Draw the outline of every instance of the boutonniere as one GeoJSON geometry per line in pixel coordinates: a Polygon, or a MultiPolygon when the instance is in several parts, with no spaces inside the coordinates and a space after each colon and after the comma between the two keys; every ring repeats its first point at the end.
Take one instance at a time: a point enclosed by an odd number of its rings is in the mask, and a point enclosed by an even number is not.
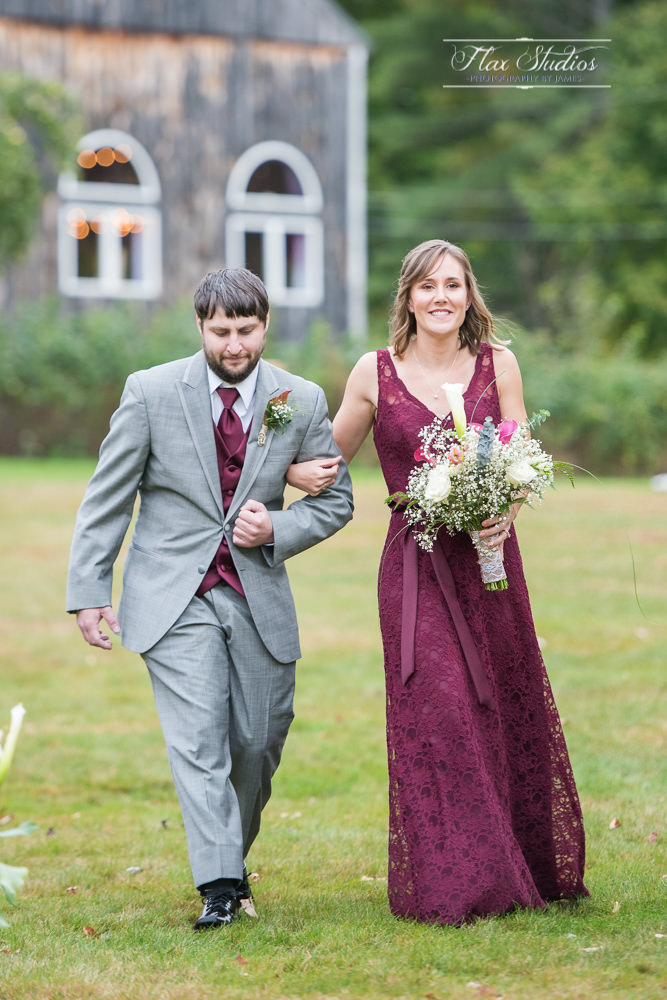
{"type": "Polygon", "coordinates": [[[293,416],[294,410],[287,402],[287,398],[292,390],[287,390],[280,395],[272,398],[268,402],[264,413],[262,426],[258,438],[258,445],[263,446],[266,440],[266,436],[269,429],[273,430],[277,433],[283,433],[286,427],[290,422],[293,416]]]}

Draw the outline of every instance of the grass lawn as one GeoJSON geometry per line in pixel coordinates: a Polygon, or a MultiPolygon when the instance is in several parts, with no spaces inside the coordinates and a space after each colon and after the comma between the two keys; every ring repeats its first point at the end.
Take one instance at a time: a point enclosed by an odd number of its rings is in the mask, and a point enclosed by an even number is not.
{"type": "Polygon", "coordinates": [[[65,569],[74,515],[92,463],[0,459],[0,608],[1,728],[8,724],[10,706],[22,700],[28,712],[12,770],[0,793],[1,823],[38,822],[35,835],[0,840],[0,860],[30,867],[16,907],[0,904],[11,926],[0,930],[0,1000],[211,1000],[215,998],[389,998],[542,1000],[546,998],[656,998],[666,996],[667,894],[664,757],[665,722],[660,703],[667,639],[667,495],[653,494],[642,481],[579,482],[574,492],[565,482],[538,510],[521,513],[519,532],[537,627],[565,729],[586,820],[590,900],[480,921],[461,929],[417,925],[391,917],[386,898],[386,780],[383,673],[375,593],[378,557],[387,522],[382,481],[374,471],[355,470],[357,514],[340,535],[292,561],[291,575],[300,615],[304,655],[298,669],[296,717],[250,865],[260,876],[254,889],[260,920],[243,919],[228,929],[195,936],[190,926],[200,910],[191,883],[183,830],[145,670],[140,659],[117,646],[110,655],[84,646],[72,619],[62,613],[65,569]],[[634,556],[641,613],[635,601],[631,548],[634,556]]]}

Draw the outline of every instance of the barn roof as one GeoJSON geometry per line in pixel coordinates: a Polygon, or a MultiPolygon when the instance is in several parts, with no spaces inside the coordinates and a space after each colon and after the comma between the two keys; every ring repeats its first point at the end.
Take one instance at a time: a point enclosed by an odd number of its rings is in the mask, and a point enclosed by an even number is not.
{"type": "Polygon", "coordinates": [[[199,34],[292,41],[307,44],[368,45],[368,40],[350,17],[331,0],[0,0],[0,15],[56,25],[73,25],[104,29],[119,29],[174,34],[199,34]]]}

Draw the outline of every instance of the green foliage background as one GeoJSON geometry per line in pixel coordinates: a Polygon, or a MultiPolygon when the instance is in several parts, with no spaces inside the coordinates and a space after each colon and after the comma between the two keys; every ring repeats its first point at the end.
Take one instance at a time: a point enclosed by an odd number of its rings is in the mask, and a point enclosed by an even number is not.
{"type": "MultiPolygon", "coordinates": [[[[104,435],[128,373],[196,352],[200,344],[190,301],[155,312],[131,303],[66,315],[59,312],[58,301],[44,301],[23,307],[16,317],[0,317],[0,454],[72,456],[95,453],[104,435]]],[[[664,360],[657,364],[636,356],[628,342],[606,356],[584,351],[565,352],[547,334],[514,329],[513,347],[522,364],[527,411],[548,408],[552,417],[540,430],[540,439],[560,458],[567,458],[596,473],[650,473],[660,471],[667,459],[667,398],[664,360]]],[[[359,352],[359,344],[335,341],[325,323],[313,326],[306,343],[295,345],[270,339],[265,356],[325,386],[332,415],[341,401],[347,375],[359,352]]],[[[362,461],[372,461],[374,454],[370,443],[362,454],[362,461]]]]}
{"type": "Polygon", "coordinates": [[[0,269],[22,255],[34,233],[34,227],[45,189],[54,186],[57,172],[73,149],[80,133],[81,123],[74,102],[58,84],[42,82],[8,73],[0,73],[0,269]]]}
{"type": "MultiPolygon", "coordinates": [[[[667,211],[667,60],[667,6],[657,0],[591,0],[587,3],[550,0],[476,0],[464,6],[451,0],[339,0],[369,35],[372,47],[369,74],[369,236],[370,348],[386,343],[387,315],[403,255],[421,240],[443,236],[466,247],[489,306],[511,336],[524,375],[527,409],[548,408],[553,415],[540,434],[547,447],[595,472],[651,474],[667,470],[667,211]],[[444,38],[610,38],[608,90],[452,90],[443,88],[450,51],[444,38]]],[[[30,454],[95,452],[129,371],[193,352],[198,345],[189,302],[165,310],[125,304],[71,313],[57,300],[29,305],[0,320],[0,452],[30,454]]],[[[0,158],[0,182],[11,173],[14,185],[0,201],[0,263],[19,252],[29,232],[39,193],[55,176],[44,166],[40,175],[26,171],[28,143],[37,143],[39,163],[53,162],[65,150],[77,123],[57,90],[6,80],[0,91],[0,154],[20,135],[12,160],[0,158]]],[[[325,386],[333,413],[340,402],[347,372],[365,345],[336,342],[325,326],[316,324],[306,345],[270,343],[268,354],[325,386]]]]}
{"type": "Polygon", "coordinates": [[[383,319],[403,254],[422,240],[439,236],[465,246],[494,310],[528,329],[545,331],[563,349],[612,349],[629,339],[638,354],[650,355],[667,350],[665,259],[667,244],[667,146],[666,83],[667,6],[657,0],[575,4],[538,0],[497,4],[487,0],[461,5],[449,0],[389,0],[381,4],[343,0],[343,5],[359,18],[375,43],[370,65],[369,112],[371,301],[375,320],[383,319]],[[452,47],[445,38],[524,38],[611,38],[604,60],[610,71],[593,82],[610,82],[611,90],[444,89],[452,47]]]}

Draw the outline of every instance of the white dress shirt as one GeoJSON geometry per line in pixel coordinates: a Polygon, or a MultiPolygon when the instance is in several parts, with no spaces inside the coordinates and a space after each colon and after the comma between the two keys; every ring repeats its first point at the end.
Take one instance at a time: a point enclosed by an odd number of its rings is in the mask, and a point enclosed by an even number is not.
{"type": "Polygon", "coordinates": [[[258,372],[258,366],[242,381],[233,385],[225,382],[207,366],[212,416],[213,420],[217,425],[224,408],[220,396],[216,390],[220,387],[237,389],[239,395],[234,403],[233,408],[241,420],[244,431],[247,431],[252,421],[254,406],[254,401],[258,372]]]}

